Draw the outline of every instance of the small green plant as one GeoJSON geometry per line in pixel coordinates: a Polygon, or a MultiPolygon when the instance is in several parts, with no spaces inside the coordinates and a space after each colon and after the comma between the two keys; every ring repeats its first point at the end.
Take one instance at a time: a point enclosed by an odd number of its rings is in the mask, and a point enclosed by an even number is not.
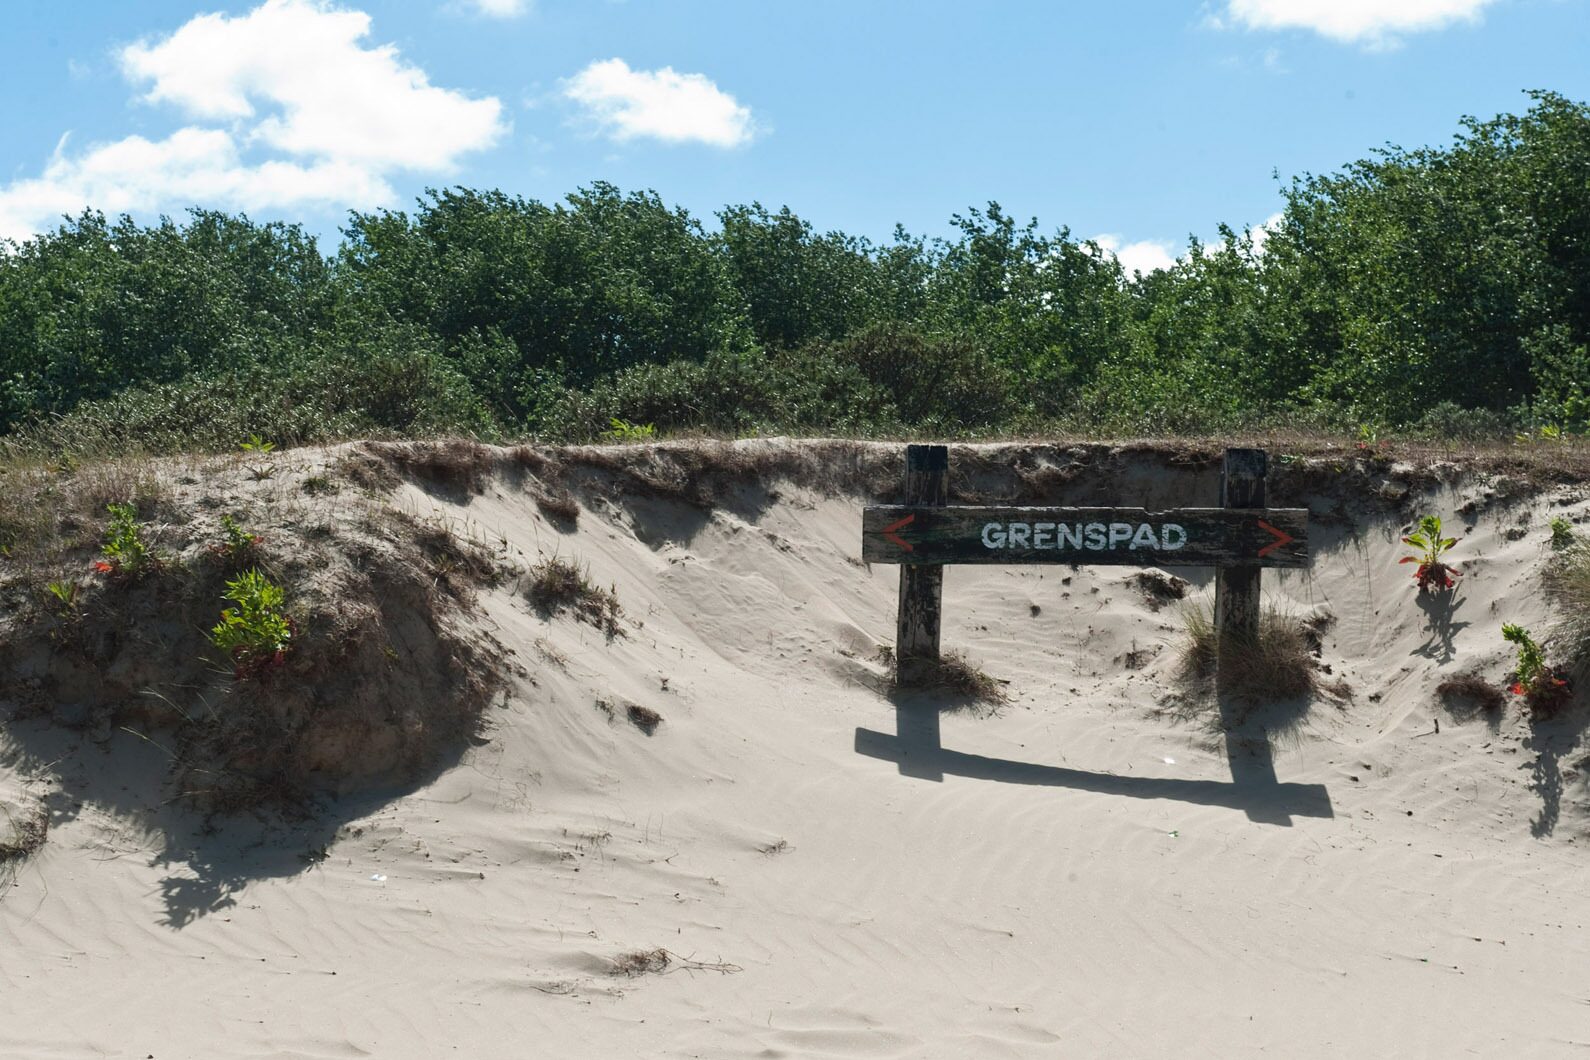
{"type": "Polygon", "coordinates": [[[132,505],[114,503],[106,506],[111,518],[101,550],[103,559],[94,564],[96,571],[121,579],[136,580],[159,566],[159,558],[148,546],[143,537],[143,527],[138,523],[135,510],[132,505]]]}
{"type": "Polygon", "coordinates": [[[1421,592],[1450,589],[1461,572],[1441,558],[1459,541],[1454,537],[1442,537],[1442,519],[1434,514],[1420,517],[1414,532],[1401,538],[1404,543],[1418,550],[1416,554],[1403,557],[1398,563],[1418,563],[1414,577],[1421,592]]]}
{"type": "Polygon", "coordinates": [[[259,454],[268,454],[276,448],[275,443],[265,440],[257,434],[251,434],[248,439],[240,444],[240,449],[245,452],[259,454]]]}
{"type": "Polygon", "coordinates": [[[283,611],[285,593],[281,587],[272,583],[255,568],[228,582],[224,598],[238,605],[222,610],[220,622],[209,633],[210,642],[233,659],[236,679],[261,675],[284,662],[294,634],[292,619],[283,611]]]}
{"type": "Polygon", "coordinates": [[[337,484],[327,476],[322,474],[306,476],[301,486],[305,493],[314,496],[335,493],[339,490],[337,484]]]}
{"type": "MultiPolygon", "coordinates": [[[[248,439],[240,444],[240,448],[243,452],[258,456],[267,456],[276,448],[275,443],[265,440],[256,434],[251,434],[248,439]]],[[[257,481],[272,478],[276,470],[274,466],[267,464],[252,464],[247,466],[253,478],[257,481]]]]}
{"type": "Polygon", "coordinates": [[[223,540],[213,548],[216,553],[233,562],[248,559],[254,555],[255,550],[262,540],[261,536],[246,529],[230,515],[224,513],[221,520],[223,540]]]}
{"type": "Polygon", "coordinates": [[[81,586],[73,581],[52,581],[46,585],[46,590],[58,605],[58,616],[66,621],[77,616],[80,604],[81,586]]]}
{"type": "Polygon", "coordinates": [[[610,429],[601,435],[604,440],[623,442],[641,442],[653,440],[655,434],[655,426],[651,424],[635,424],[614,416],[610,421],[610,429]]]}
{"type": "Polygon", "coordinates": [[[1373,454],[1378,447],[1380,442],[1379,428],[1369,424],[1360,424],[1357,433],[1357,449],[1373,454]]]}
{"type": "Polygon", "coordinates": [[[1564,440],[1564,431],[1559,425],[1541,425],[1533,431],[1527,429],[1516,434],[1514,439],[1521,444],[1532,444],[1538,441],[1553,442],[1559,442],[1564,440]]]}
{"type": "Polygon", "coordinates": [[[1523,697],[1535,715],[1548,715],[1555,712],[1568,699],[1569,691],[1567,677],[1557,668],[1547,664],[1544,651],[1525,627],[1507,622],[1502,628],[1503,638],[1517,647],[1518,659],[1511,691],[1516,695],[1523,697]]]}
{"type": "Polygon", "coordinates": [[[1562,551],[1573,547],[1576,542],[1576,536],[1571,523],[1566,519],[1559,516],[1551,519],[1550,524],[1551,537],[1550,542],[1551,548],[1555,551],[1562,551]]]}

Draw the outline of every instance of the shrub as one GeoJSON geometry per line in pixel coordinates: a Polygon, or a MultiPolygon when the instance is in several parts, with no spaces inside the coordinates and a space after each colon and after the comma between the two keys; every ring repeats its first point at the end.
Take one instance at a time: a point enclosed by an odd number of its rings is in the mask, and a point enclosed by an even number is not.
{"type": "Polygon", "coordinates": [[[257,570],[248,570],[228,582],[224,598],[236,603],[237,607],[223,609],[219,623],[210,631],[209,638],[213,645],[230,656],[234,663],[234,676],[239,679],[251,676],[262,676],[267,670],[283,663],[294,633],[293,623],[283,610],[285,594],[281,587],[272,583],[257,570]]]}

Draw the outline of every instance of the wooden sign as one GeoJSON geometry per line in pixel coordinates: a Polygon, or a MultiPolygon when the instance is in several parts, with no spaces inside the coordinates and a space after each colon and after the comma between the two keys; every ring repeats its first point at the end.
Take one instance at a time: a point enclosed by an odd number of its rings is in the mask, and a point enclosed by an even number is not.
{"type": "Polygon", "coordinates": [[[1154,512],[1138,508],[1042,508],[871,506],[864,509],[862,559],[869,563],[930,564],[1021,564],[1044,563],[1144,566],[1181,565],[1219,567],[1246,566],[1294,568],[1307,566],[1307,509],[1193,508],[1154,512]]]}
{"type": "Polygon", "coordinates": [[[1230,645],[1257,635],[1260,612],[1260,575],[1263,568],[1298,568],[1308,565],[1307,509],[1273,509],[1266,506],[1267,455],[1263,450],[1227,449],[1221,477],[1221,507],[1149,511],[1139,508],[1015,507],[948,506],[948,449],[940,445],[909,445],[906,454],[905,505],[872,505],[863,509],[862,559],[869,563],[893,563],[901,566],[896,652],[898,679],[908,685],[927,678],[939,659],[943,566],[956,563],[1005,564],[1048,563],[1147,566],[1207,566],[1216,568],[1214,617],[1220,654],[1230,645]]]}

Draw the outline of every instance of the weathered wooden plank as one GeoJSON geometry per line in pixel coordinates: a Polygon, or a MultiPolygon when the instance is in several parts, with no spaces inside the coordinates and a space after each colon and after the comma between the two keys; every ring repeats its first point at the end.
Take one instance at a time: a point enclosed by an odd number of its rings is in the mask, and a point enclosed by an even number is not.
{"type": "MultiPolygon", "coordinates": [[[[1249,562],[1216,571],[1214,614],[1217,650],[1217,685],[1225,689],[1231,668],[1225,664],[1225,656],[1232,651],[1249,651],[1259,631],[1261,612],[1261,567],[1249,562]]],[[[1221,478],[1221,503],[1225,509],[1247,509],[1263,507],[1267,501],[1267,474],[1268,454],[1263,449],[1226,449],[1221,478]]]]}
{"type": "MultiPolygon", "coordinates": [[[[920,683],[936,668],[940,654],[943,568],[935,565],[908,565],[901,568],[897,617],[896,672],[898,683],[907,686],[920,683]]],[[[946,504],[948,497],[948,450],[945,445],[914,445],[907,446],[905,499],[923,510],[935,509],[946,504]]]]}
{"type": "Polygon", "coordinates": [[[1190,566],[1298,568],[1308,565],[1307,509],[1223,508],[1189,508],[1160,511],[1132,508],[919,506],[915,505],[864,507],[862,559],[868,563],[933,564],[1013,564],[1044,563],[1144,566],[1186,565],[1190,566]]]}

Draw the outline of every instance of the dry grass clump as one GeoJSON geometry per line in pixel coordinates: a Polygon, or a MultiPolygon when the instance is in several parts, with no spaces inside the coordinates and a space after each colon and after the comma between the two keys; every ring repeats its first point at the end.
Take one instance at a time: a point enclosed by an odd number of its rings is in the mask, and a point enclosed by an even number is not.
{"type": "Polygon", "coordinates": [[[554,556],[543,559],[528,572],[530,581],[526,594],[531,603],[544,618],[566,611],[573,611],[576,618],[598,628],[610,639],[624,634],[619,622],[622,616],[622,608],[613,590],[601,588],[589,580],[588,571],[569,561],[554,556]]]}
{"type": "Polygon", "coordinates": [[[46,480],[46,473],[33,470],[13,470],[0,477],[0,558],[16,560],[32,557],[55,531],[55,519],[50,507],[39,502],[46,480]]]}
{"type": "Polygon", "coordinates": [[[1506,704],[1506,696],[1503,690],[1477,674],[1469,673],[1444,680],[1437,687],[1436,691],[1450,711],[1459,714],[1481,712],[1489,714],[1501,713],[1506,704]]]}
{"type": "Polygon", "coordinates": [[[1187,677],[1203,681],[1217,676],[1220,690],[1244,701],[1287,700],[1309,696],[1317,687],[1317,665],[1313,645],[1317,643],[1317,634],[1307,624],[1292,616],[1268,607],[1262,614],[1257,635],[1249,639],[1229,636],[1223,650],[1209,610],[1195,606],[1183,611],[1187,638],[1182,651],[1182,671],[1187,677]]]}
{"type": "Polygon", "coordinates": [[[376,454],[383,457],[401,473],[445,489],[466,494],[482,492],[495,466],[493,452],[481,443],[466,439],[441,439],[400,443],[373,443],[368,447],[376,454]]]}
{"type": "Polygon", "coordinates": [[[458,600],[469,601],[474,587],[499,585],[503,577],[503,568],[495,554],[479,542],[459,535],[445,522],[416,519],[404,513],[392,512],[389,516],[403,528],[403,532],[419,547],[425,558],[427,571],[437,584],[458,600]]]}
{"type": "Polygon", "coordinates": [[[371,450],[369,444],[354,447],[344,452],[333,461],[330,468],[337,476],[350,482],[356,487],[377,494],[391,491],[401,483],[401,478],[387,459],[371,450]]]}
{"type": "Polygon", "coordinates": [[[660,973],[667,969],[671,962],[671,955],[666,949],[658,948],[649,950],[639,950],[621,954],[613,960],[613,974],[632,977],[650,973],[660,973]]]}
{"type": "Polygon", "coordinates": [[[1128,578],[1128,583],[1139,591],[1151,610],[1158,611],[1169,603],[1185,598],[1189,584],[1183,579],[1159,570],[1146,569],[1128,578]]]}
{"type": "Polygon", "coordinates": [[[578,504],[571,491],[563,487],[553,486],[532,490],[532,496],[539,510],[555,524],[565,528],[572,528],[578,522],[579,510],[578,504]]]}
{"type": "Polygon", "coordinates": [[[1567,660],[1569,668],[1581,684],[1590,681],[1590,544],[1579,542],[1556,554],[1546,568],[1543,579],[1548,596],[1557,607],[1559,613],[1551,638],[1567,660]]]}
{"type": "Polygon", "coordinates": [[[42,806],[37,807],[31,812],[21,815],[20,820],[0,805],[0,811],[4,811],[11,834],[10,839],[0,839],[0,863],[27,858],[42,848],[48,836],[49,824],[48,811],[42,806]]]}
{"type": "Polygon", "coordinates": [[[896,691],[947,693],[968,703],[979,703],[994,706],[1008,702],[1008,697],[1003,684],[969,661],[965,655],[954,651],[943,653],[938,660],[915,660],[909,666],[909,672],[903,673],[891,650],[885,649],[887,660],[892,666],[891,683],[896,691]]]}
{"type": "Polygon", "coordinates": [[[629,721],[642,731],[647,736],[652,736],[663,721],[662,715],[653,709],[637,704],[630,703],[627,708],[626,713],[629,721]]]}
{"type": "Polygon", "coordinates": [[[709,971],[727,974],[741,971],[740,966],[725,962],[710,962],[679,955],[661,947],[653,949],[630,951],[612,959],[612,974],[633,977],[650,973],[661,973],[673,966],[689,971],[709,971]]]}

